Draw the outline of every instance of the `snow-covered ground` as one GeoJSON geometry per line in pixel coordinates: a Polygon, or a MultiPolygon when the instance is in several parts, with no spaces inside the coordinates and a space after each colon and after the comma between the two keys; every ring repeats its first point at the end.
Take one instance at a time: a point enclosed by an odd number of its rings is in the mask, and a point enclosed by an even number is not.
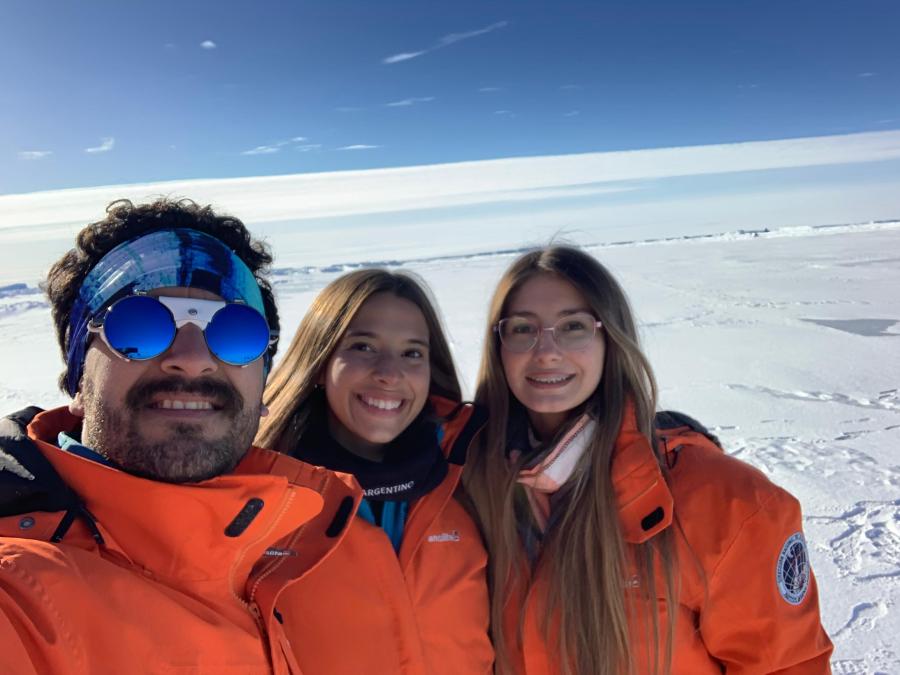
{"type": "MultiPolygon", "coordinates": [[[[825,625],[835,642],[835,673],[900,673],[900,325],[900,221],[852,226],[786,228],[752,232],[722,226],[717,234],[659,230],[636,242],[614,230],[580,230],[576,239],[616,272],[631,296],[643,328],[644,343],[656,370],[663,406],[686,411],[714,428],[730,453],[756,466],[801,499],[814,569],[819,582],[825,625]]],[[[290,335],[320,287],[361,260],[382,261],[419,273],[432,287],[444,313],[460,370],[471,392],[481,346],[487,299],[498,277],[522,246],[547,233],[512,231],[501,225],[454,229],[451,223],[428,232],[406,221],[384,229],[376,246],[360,248],[352,229],[332,223],[313,229],[284,223],[259,227],[278,253],[276,287],[283,317],[283,334],[290,335]],[[303,241],[316,241],[315,255],[305,255],[303,241]],[[435,240],[443,243],[444,254],[435,254],[435,240]]],[[[3,254],[19,263],[17,278],[0,277],[0,411],[9,411],[33,402],[49,407],[64,400],[55,387],[60,361],[46,304],[35,286],[39,274],[71,241],[71,228],[33,228],[7,231],[3,254]]]]}

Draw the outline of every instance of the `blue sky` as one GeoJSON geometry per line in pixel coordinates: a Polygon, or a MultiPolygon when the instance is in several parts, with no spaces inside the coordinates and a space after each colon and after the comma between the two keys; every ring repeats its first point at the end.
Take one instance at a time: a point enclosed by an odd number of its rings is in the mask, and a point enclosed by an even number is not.
{"type": "Polygon", "coordinates": [[[0,7],[0,84],[0,194],[96,185],[377,168],[496,158],[697,145],[900,129],[900,4],[886,0],[843,2],[528,2],[257,2],[37,2],[13,0],[0,7]]]}

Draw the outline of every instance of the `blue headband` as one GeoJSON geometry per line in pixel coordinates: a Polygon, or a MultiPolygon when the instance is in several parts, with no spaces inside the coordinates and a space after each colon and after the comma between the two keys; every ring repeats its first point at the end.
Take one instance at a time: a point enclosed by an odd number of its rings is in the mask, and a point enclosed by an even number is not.
{"type": "Polygon", "coordinates": [[[67,357],[68,372],[66,386],[71,397],[77,392],[83,369],[90,320],[118,299],[130,295],[164,287],[188,287],[202,289],[218,295],[227,302],[240,301],[266,315],[259,284],[247,265],[217,238],[196,230],[181,228],[155,231],[119,245],[106,254],[89,272],[82,283],[70,315],[67,357]]]}

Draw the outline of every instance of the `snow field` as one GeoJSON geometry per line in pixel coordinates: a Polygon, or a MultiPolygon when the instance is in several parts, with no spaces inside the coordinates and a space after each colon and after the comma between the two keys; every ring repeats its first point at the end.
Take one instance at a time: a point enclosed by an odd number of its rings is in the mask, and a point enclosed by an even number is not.
{"type": "MultiPolygon", "coordinates": [[[[833,665],[835,673],[900,673],[900,358],[900,223],[878,223],[862,226],[787,229],[590,246],[589,250],[616,273],[632,300],[660,387],[662,407],[685,411],[710,426],[730,453],[752,464],[798,497],[804,509],[806,535],[821,596],[824,622],[836,645],[833,665]]],[[[421,275],[431,286],[443,312],[457,364],[471,395],[479,358],[488,299],[499,276],[516,254],[514,250],[439,257],[430,255],[429,247],[405,240],[392,263],[421,275]]],[[[31,279],[0,287],[0,411],[11,411],[27,404],[56,405],[65,400],[54,386],[61,363],[47,306],[31,279]]],[[[307,268],[295,233],[270,237],[277,254],[283,235],[286,253],[277,260],[276,290],[282,312],[282,333],[288,341],[318,289],[357,262],[336,250],[333,263],[307,268]]],[[[478,251],[470,241],[458,250],[478,251]]]]}

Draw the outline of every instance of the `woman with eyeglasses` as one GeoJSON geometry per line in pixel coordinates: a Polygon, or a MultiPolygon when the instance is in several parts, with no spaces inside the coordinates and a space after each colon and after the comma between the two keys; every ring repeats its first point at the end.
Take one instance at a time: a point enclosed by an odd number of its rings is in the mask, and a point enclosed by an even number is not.
{"type": "Polygon", "coordinates": [[[639,346],[636,325],[625,294],[610,273],[591,256],[575,248],[556,246],[525,253],[505,272],[492,298],[476,397],[491,415],[468,459],[464,481],[489,549],[492,605],[492,632],[500,675],[659,673],[828,673],[832,647],[820,624],[816,586],[802,533],[799,503],[758,471],[726,454],[700,424],[678,413],[656,413],[656,390],[651,367],[639,346]]]}
{"type": "MultiPolygon", "coordinates": [[[[469,443],[485,419],[471,404],[463,405],[455,367],[436,312],[422,284],[409,275],[374,269],[348,273],[329,284],[314,300],[285,355],[269,379],[263,399],[270,412],[262,421],[256,442],[313,464],[354,475],[363,489],[363,500],[345,528],[340,513],[326,513],[310,525],[336,544],[331,554],[285,592],[277,607],[292,650],[305,675],[377,674],[446,675],[484,674],[492,671],[493,652],[488,633],[489,615],[485,552],[476,524],[454,497],[469,443]]],[[[343,519],[351,514],[352,502],[344,505],[343,519]]]]}

